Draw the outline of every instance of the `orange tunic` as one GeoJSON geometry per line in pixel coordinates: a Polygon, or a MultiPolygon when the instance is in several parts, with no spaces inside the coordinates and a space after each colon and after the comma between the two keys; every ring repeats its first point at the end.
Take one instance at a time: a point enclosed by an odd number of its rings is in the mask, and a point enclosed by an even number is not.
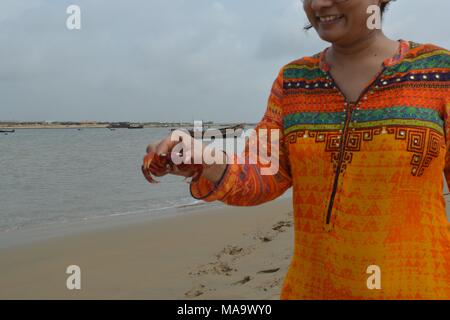
{"type": "Polygon", "coordinates": [[[280,129],[279,172],[274,175],[260,175],[261,164],[229,164],[221,180],[216,185],[203,178],[191,184],[190,191],[195,198],[210,201],[218,200],[230,205],[243,206],[257,205],[275,199],[293,186],[295,242],[293,256],[282,288],[281,299],[450,299],[450,226],[446,216],[442,183],[450,184],[450,56],[448,51],[433,45],[400,40],[399,52],[395,57],[385,60],[381,71],[366,88],[357,102],[349,103],[334,82],[325,59],[325,50],[313,56],[301,58],[283,66],[273,84],[264,116],[256,129],[280,129]],[[381,286],[372,288],[371,283],[376,283],[381,286]]]}

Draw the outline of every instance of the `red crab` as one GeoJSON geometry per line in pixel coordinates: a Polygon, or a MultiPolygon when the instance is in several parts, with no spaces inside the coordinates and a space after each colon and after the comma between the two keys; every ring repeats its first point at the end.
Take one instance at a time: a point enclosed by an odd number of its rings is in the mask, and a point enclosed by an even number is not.
{"type": "Polygon", "coordinates": [[[157,154],[154,152],[149,152],[143,159],[142,171],[147,181],[153,184],[159,182],[152,177],[155,176],[162,176],[168,173],[176,168],[187,173],[186,179],[190,177],[192,178],[192,182],[198,180],[203,170],[203,164],[185,164],[183,163],[178,165],[174,164],[171,158],[170,154],[157,154]]]}

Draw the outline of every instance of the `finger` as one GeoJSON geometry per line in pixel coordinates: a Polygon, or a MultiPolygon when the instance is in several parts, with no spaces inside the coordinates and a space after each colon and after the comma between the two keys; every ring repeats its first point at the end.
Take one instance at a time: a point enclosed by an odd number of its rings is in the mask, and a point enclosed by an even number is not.
{"type": "Polygon", "coordinates": [[[165,171],[165,167],[162,166],[154,163],[152,163],[149,168],[148,170],[156,175],[157,174],[160,172],[161,172],[165,171]]]}
{"type": "Polygon", "coordinates": [[[179,147],[177,148],[178,152],[184,153],[187,150],[192,148],[191,144],[193,139],[192,138],[186,130],[174,130],[169,138],[170,139],[172,143],[171,147],[171,151],[175,146],[179,147]]]}
{"type": "Polygon", "coordinates": [[[147,170],[152,162],[152,155],[149,153],[148,153],[144,156],[143,161],[143,168],[145,168],[147,170]]]}
{"type": "Polygon", "coordinates": [[[168,141],[166,136],[166,138],[163,139],[156,142],[154,142],[148,145],[146,149],[146,153],[154,152],[155,154],[159,154],[163,153],[168,149],[164,146],[166,146],[168,141]]]}
{"type": "Polygon", "coordinates": [[[146,149],[146,153],[155,152],[157,143],[152,143],[148,145],[146,149]]]}
{"type": "Polygon", "coordinates": [[[171,139],[171,137],[170,135],[165,138],[157,145],[155,149],[155,153],[160,155],[163,154],[168,154],[173,147],[180,142],[176,141],[172,141],[171,139]]]}
{"type": "Polygon", "coordinates": [[[150,172],[143,166],[142,165],[141,169],[144,176],[146,180],[150,183],[158,183],[160,182],[154,179],[153,178],[150,172]]]}

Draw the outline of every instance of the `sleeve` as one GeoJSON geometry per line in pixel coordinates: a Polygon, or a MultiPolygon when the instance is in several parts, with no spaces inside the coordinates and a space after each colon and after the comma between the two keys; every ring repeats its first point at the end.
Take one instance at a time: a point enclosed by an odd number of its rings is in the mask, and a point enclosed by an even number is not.
{"type": "Polygon", "coordinates": [[[445,180],[450,192],[450,52],[447,52],[446,57],[447,65],[448,67],[445,73],[446,81],[445,82],[443,94],[444,114],[444,129],[446,149],[445,160],[444,172],[445,180]]]}
{"type": "MultiPolygon", "coordinates": [[[[269,137],[267,145],[267,152],[262,152],[271,156],[271,161],[278,161],[278,169],[271,174],[262,174],[262,169],[267,168],[267,158],[259,156],[256,163],[248,161],[237,163],[238,155],[228,155],[228,163],[223,175],[219,181],[215,184],[202,177],[189,185],[191,194],[194,198],[208,202],[216,201],[220,201],[229,205],[240,206],[252,206],[262,204],[278,197],[291,187],[292,183],[288,154],[285,148],[282,123],[283,79],[283,67],[279,72],[272,86],[268,100],[266,111],[262,119],[254,129],[257,140],[263,135],[269,137]],[[272,134],[274,128],[278,133],[278,138],[274,144],[272,134]],[[273,146],[278,148],[277,156],[274,157],[273,146]]],[[[255,152],[255,146],[247,139],[241,159],[249,160],[249,152],[255,152]]]]}
{"type": "MultiPolygon", "coordinates": [[[[444,104],[445,110],[444,124],[445,136],[446,150],[445,159],[444,174],[445,178],[445,182],[448,188],[448,189],[450,193],[450,98],[448,93],[444,100],[445,106],[444,104]]],[[[450,221],[448,221],[447,228],[447,229],[450,235],[450,221]]],[[[450,85],[449,87],[446,91],[450,93],[450,85]]],[[[447,212],[447,216],[448,218],[448,214],[447,212]]]]}
{"type": "Polygon", "coordinates": [[[444,103],[445,110],[444,117],[444,127],[445,137],[446,149],[445,160],[444,173],[447,186],[450,193],[450,97],[446,97],[444,103]]]}
{"type": "MultiPolygon", "coordinates": [[[[448,51],[446,56],[448,63],[447,62],[448,67],[446,73],[446,78],[447,80],[444,87],[444,95],[443,99],[444,107],[444,129],[446,149],[444,170],[445,182],[450,192],[450,54],[448,51]]],[[[449,234],[450,232],[450,220],[447,226],[449,234]]]]}

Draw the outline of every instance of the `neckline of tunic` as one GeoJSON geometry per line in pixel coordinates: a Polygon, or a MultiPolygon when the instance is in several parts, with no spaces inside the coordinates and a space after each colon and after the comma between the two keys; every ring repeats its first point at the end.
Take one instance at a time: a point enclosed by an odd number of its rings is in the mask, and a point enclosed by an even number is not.
{"type": "MultiPolygon", "coordinates": [[[[399,45],[396,54],[392,57],[387,58],[383,61],[382,66],[383,67],[388,67],[392,66],[401,62],[410,50],[410,42],[406,40],[402,39],[398,39],[399,45]]],[[[327,51],[332,47],[326,47],[319,55],[319,66],[321,70],[325,72],[329,72],[331,68],[330,64],[326,61],[326,55],[327,51]]]]}

